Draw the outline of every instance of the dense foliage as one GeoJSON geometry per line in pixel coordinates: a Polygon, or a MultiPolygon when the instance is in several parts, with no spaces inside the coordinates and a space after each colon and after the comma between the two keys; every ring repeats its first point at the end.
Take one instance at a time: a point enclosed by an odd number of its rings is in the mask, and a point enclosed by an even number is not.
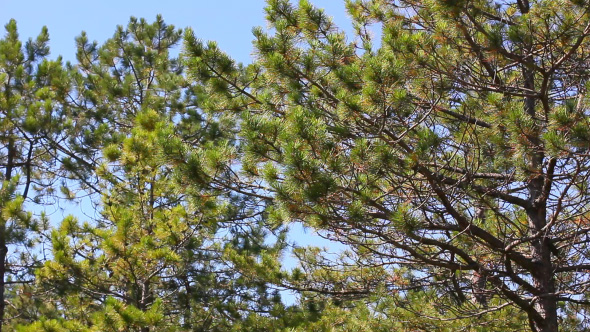
{"type": "Polygon", "coordinates": [[[213,42],[202,43],[190,29],[179,31],[159,17],[152,23],[134,18],[100,46],[83,33],[77,40],[76,63],[48,60],[48,30],[22,46],[13,20],[6,25],[6,36],[0,42],[0,169],[3,179],[0,196],[0,329],[27,331],[481,331],[578,331],[590,329],[588,316],[590,134],[588,88],[590,73],[590,2],[561,0],[527,1],[363,0],[345,2],[355,30],[350,36],[334,25],[328,15],[307,1],[269,0],[266,8],[268,29],[254,28],[255,61],[249,65],[237,64],[213,42]],[[302,225],[334,243],[331,248],[301,247],[292,244],[292,225],[302,225]],[[40,212],[65,199],[81,205],[86,213],[55,221],[40,212]],[[282,263],[288,255],[298,259],[295,268],[282,263]]]}

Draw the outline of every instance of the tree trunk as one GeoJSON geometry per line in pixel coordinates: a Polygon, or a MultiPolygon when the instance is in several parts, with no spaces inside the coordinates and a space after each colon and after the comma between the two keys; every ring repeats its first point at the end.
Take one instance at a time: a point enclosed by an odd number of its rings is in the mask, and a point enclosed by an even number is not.
{"type": "Polygon", "coordinates": [[[4,233],[5,235],[5,225],[0,226],[0,234],[1,232],[0,239],[0,332],[2,331],[2,326],[4,325],[5,307],[5,284],[6,262],[6,258],[8,250],[6,243],[4,233]]]}
{"type": "MultiPolygon", "coordinates": [[[[6,220],[3,220],[0,224],[0,332],[1,332],[5,321],[5,285],[6,263],[6,258],[8,251],[6,237],[6,220]]],[[[5,181],[10,181],[12,178],[12,173],[14,166],[14,159],[16,155],[16,149],[14,139],[10,138],[8,144],[6,173],[5,174],[5,181]]]]}
{"type": "MultiPolygon", "coordinates": [[[[542,318],[542,320],[535,320],[532,325],[535,332],[558,332],[557,307],[557,302],[555,296],[555,282],[551,257],[551,245],[549,239],[545,237],[532,241],[532,259],[536,266],[532,274],[534,285],[539,291],[535,304],[535,308],[542,318]]],[[[540,230],[545,224],[545,212],[543,208],[536,216],[529,215],[529,221],[533,227],[533,232],[540,230]]]]}
{"type": "MultiPolygon", "coordinates": [[[[541,138],[543,124],[537,122],[536,105],[536,98],[527,96],[524,100],[524,110],[536,123],[533,134],[528,137],[530,153],[528,154],[529,180],[527,185],[528,189],[530,207],[526,210],[530,235],[542,234],[531,241],[531,259],[535,266],[531,273],[534,286],[538,292],[535,296],[535,308],[542,318],[531,319],[531,326],[535,332],[558,332],[557,315],[557,307],[555,295],[555,281],[551,257],[552,253],[550,240],[546,235],[544,229],[547,223],[546,209],[547,199],[550,188],[545,188],[547,180],[550,175],[545,173],[544,168],[545,153],[541,138]]],[[[535,82],[534,71],[525,67],[523,71],[524,86],[531,91],[535,91],[535,82]]]]}

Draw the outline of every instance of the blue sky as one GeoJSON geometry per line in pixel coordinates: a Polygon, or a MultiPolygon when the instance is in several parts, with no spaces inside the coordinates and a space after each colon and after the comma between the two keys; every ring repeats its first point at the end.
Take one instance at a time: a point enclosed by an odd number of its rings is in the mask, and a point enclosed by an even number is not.
{"type": "MultiPolygon", "coordinates": [[[[117,25],[126,25],[130,16],[146,18],[150,22],[154,20],[157,14],[162,14],[166,22],[179,28],[192,27],[199,38],[206,40],[216,40],[221,48],[238,61],[247,63],[251,61],[252,26],[265,26],[264,15],[265,0],[165,0],[97,0],[93,1],[77,0],[28,0],[0,0],[0,22],[3,26],[12,18],[16,19],[22,40],[36,36],[44,25],[48,27],[51,39],[52,58],[61,54],[65,60],[75,60],[74,38],[83,30],[87,32],[90,39],[101,42],[112,36],[117,25]]],[[[311,0],[317,7],[325,8],[327,14],[332,15],[338,25],[350,31],[350,24],[344,8],[344,0],[311,0]]]]}

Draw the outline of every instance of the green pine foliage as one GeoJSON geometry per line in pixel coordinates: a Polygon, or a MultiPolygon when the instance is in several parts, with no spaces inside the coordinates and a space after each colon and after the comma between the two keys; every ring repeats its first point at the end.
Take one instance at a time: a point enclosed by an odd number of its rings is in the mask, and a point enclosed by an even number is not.
{"type": "Polygon", "coordinates": [[[55,190],[64,171],[56,165],[59,144],[64,139],[62,134],[64,114],[62,105],[69,90],[69,81],[60,59],[49,60],[49,35],[45,26],[35,39],[30,39],[23,44],[19,38],[16,22],[12,19],[5,27],[6,33],[0,41],[0,175],[2,183],[0,187],[0,294],[0,321],[7,322],[20,315],[12,310],[12,306],[20,302],[18,288],[31,282],[34,268],[38,266],[41,258],[35,248],[43,238],[41,233],[47,230],[47,218],[43,215],[36,217],[26,211],[31,207],[26,204],[46,204],[55,201],[55,190]]]}
{"type": "MultiPolygon", "coordinates": [[[[254,28],[256,62],[247,68],[226,68],[228,61],[211,45],[202,45],[190,33],[184,37],[188,71],[211,92],[203,105],[220,110],[230,104],[240,122],[242,176],[264,187],[274,201],[269,213],[286,223],[301,222],[350,247],[347,259],[328,262],[318,252],[305,256],[304,266],[315,266],[314,273],[296,278],[292,286],[346,298],[349,293],[375,294],[392,289],[408,297],[416,288],[427,293],[443,317],[460,319],[497,311],[504,318],[516,307],[527,317],[520,325],[505,325],[539,331],[588,327],[582,310],[576,319],[568,312],[585,307],[586,262],[588,143],[586,83],[589,15],[586,2],[566,1],[346,1],[355,32],[351,37],[335,26],[327,14],[307,1],[271,0],[266,9],[269,29],[254,28]],[[226,90],[219,93],[220,81],[226,90]]],[[[415,312],[420,312],[421,302],[412,303],[415,312]]]]}
{"type": "MultiPolygon", "coordinates": [[[[170,53],[182,34],[158,17],[153,24],[133,18],[126,29],[119,27],[113,38],[100,45],[89,43],[84,35],[78,38],[78,65],[68,65],[77,97],[67,102],[68,111],[75,116],[69,128],[71,137],[67,144],[78,157],[69,159],[72,169],[81,171],[70,182],[78,182],[94,199],[96,218],[84,221],[70,215],[47,234],[51,244],[46,253],[48,258],[36,272],[34,286],[18,291],[29,295],[17,304],[24,309],[33,304],[39,310],[27,310],[28,316],[14,322],[21,331],[228,331],[238,322],[255,320],[259,315],[268,321],[265,326],[283,326],[278,318],[286,309],[276,287],[270,288],[280,270],[278,261],[284,250],[285,235],[278,230],[269,238],[261,210],[244,195],[220,188],[215,182],[217,170],[227,167],[227,155],[233,151],[232,122],[219,115],[203,113],[197,102],[200,91],[187,83],[180,64],[170,53]]],[[[241,327],[262,331],[257,324],[244,322],[241,327]]]]}
{"type": "Polygon", "coordinates": [[[158,16],[153,23],[133,17],[101,45],[82,33],[76,40],[76,62],[63,64],[60,57],[50,61],[47,29],[24,44],[20,41],[14,19],[7,24],[0,49],[0,329],[23,331],[530,331],[539,332],[580,331],[589,329],[587,290],[588,279],[590,139],[588,99],[590,13],[588,1],[550,0],[534,1],[346,0],[354,32],[347,34],[309,1],[267,0],[267,28],[254,28],[254,64],[239,65],[214,42],[202,42],[191,29],[179,30],[158,16]],[[338,244],[335,248],[300,247],[291,243],[289,227],[297,223],[338,244]],[[55,221],[40,210],[62,200],[82,204],[85,214],[55,221]],[[290,254],[298,260],[296,266],[287,270],[282,262],[290,254]]]}

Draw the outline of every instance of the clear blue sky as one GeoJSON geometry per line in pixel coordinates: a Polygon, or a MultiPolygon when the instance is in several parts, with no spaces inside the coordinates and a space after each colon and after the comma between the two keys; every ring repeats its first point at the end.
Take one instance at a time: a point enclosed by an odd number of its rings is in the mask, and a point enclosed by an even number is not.
{"type": "MultiPolygon", "coordinates": [[[[75,60],[74,38],[83,30],[87,32],[90,39],[101,42],[112,36],[117,25],[126,25],[130,16],[146,18],[150,22],[154,20],[157,14],[162,14],[165,21],[179,28],[192,27],[200,39],[207,40],[216,40],[221,48],[239,62],[250,62],[252,35],[251,31],[253,26],[265,26],[264,15],[264,0],[145,0],[15,0],[0,0],[0,22],[3,26],[12,18],[16,19],[22,40],[36,36],[44,25],[48,27],[51,39],[51,57],[61,55],[67,60],[75,60]]],[[[337,25],[350,31],[350,24],[344,8],[344,0],[311,0],[318,7],[326,9],[327,14],[333,16],[337,25]]]]}

